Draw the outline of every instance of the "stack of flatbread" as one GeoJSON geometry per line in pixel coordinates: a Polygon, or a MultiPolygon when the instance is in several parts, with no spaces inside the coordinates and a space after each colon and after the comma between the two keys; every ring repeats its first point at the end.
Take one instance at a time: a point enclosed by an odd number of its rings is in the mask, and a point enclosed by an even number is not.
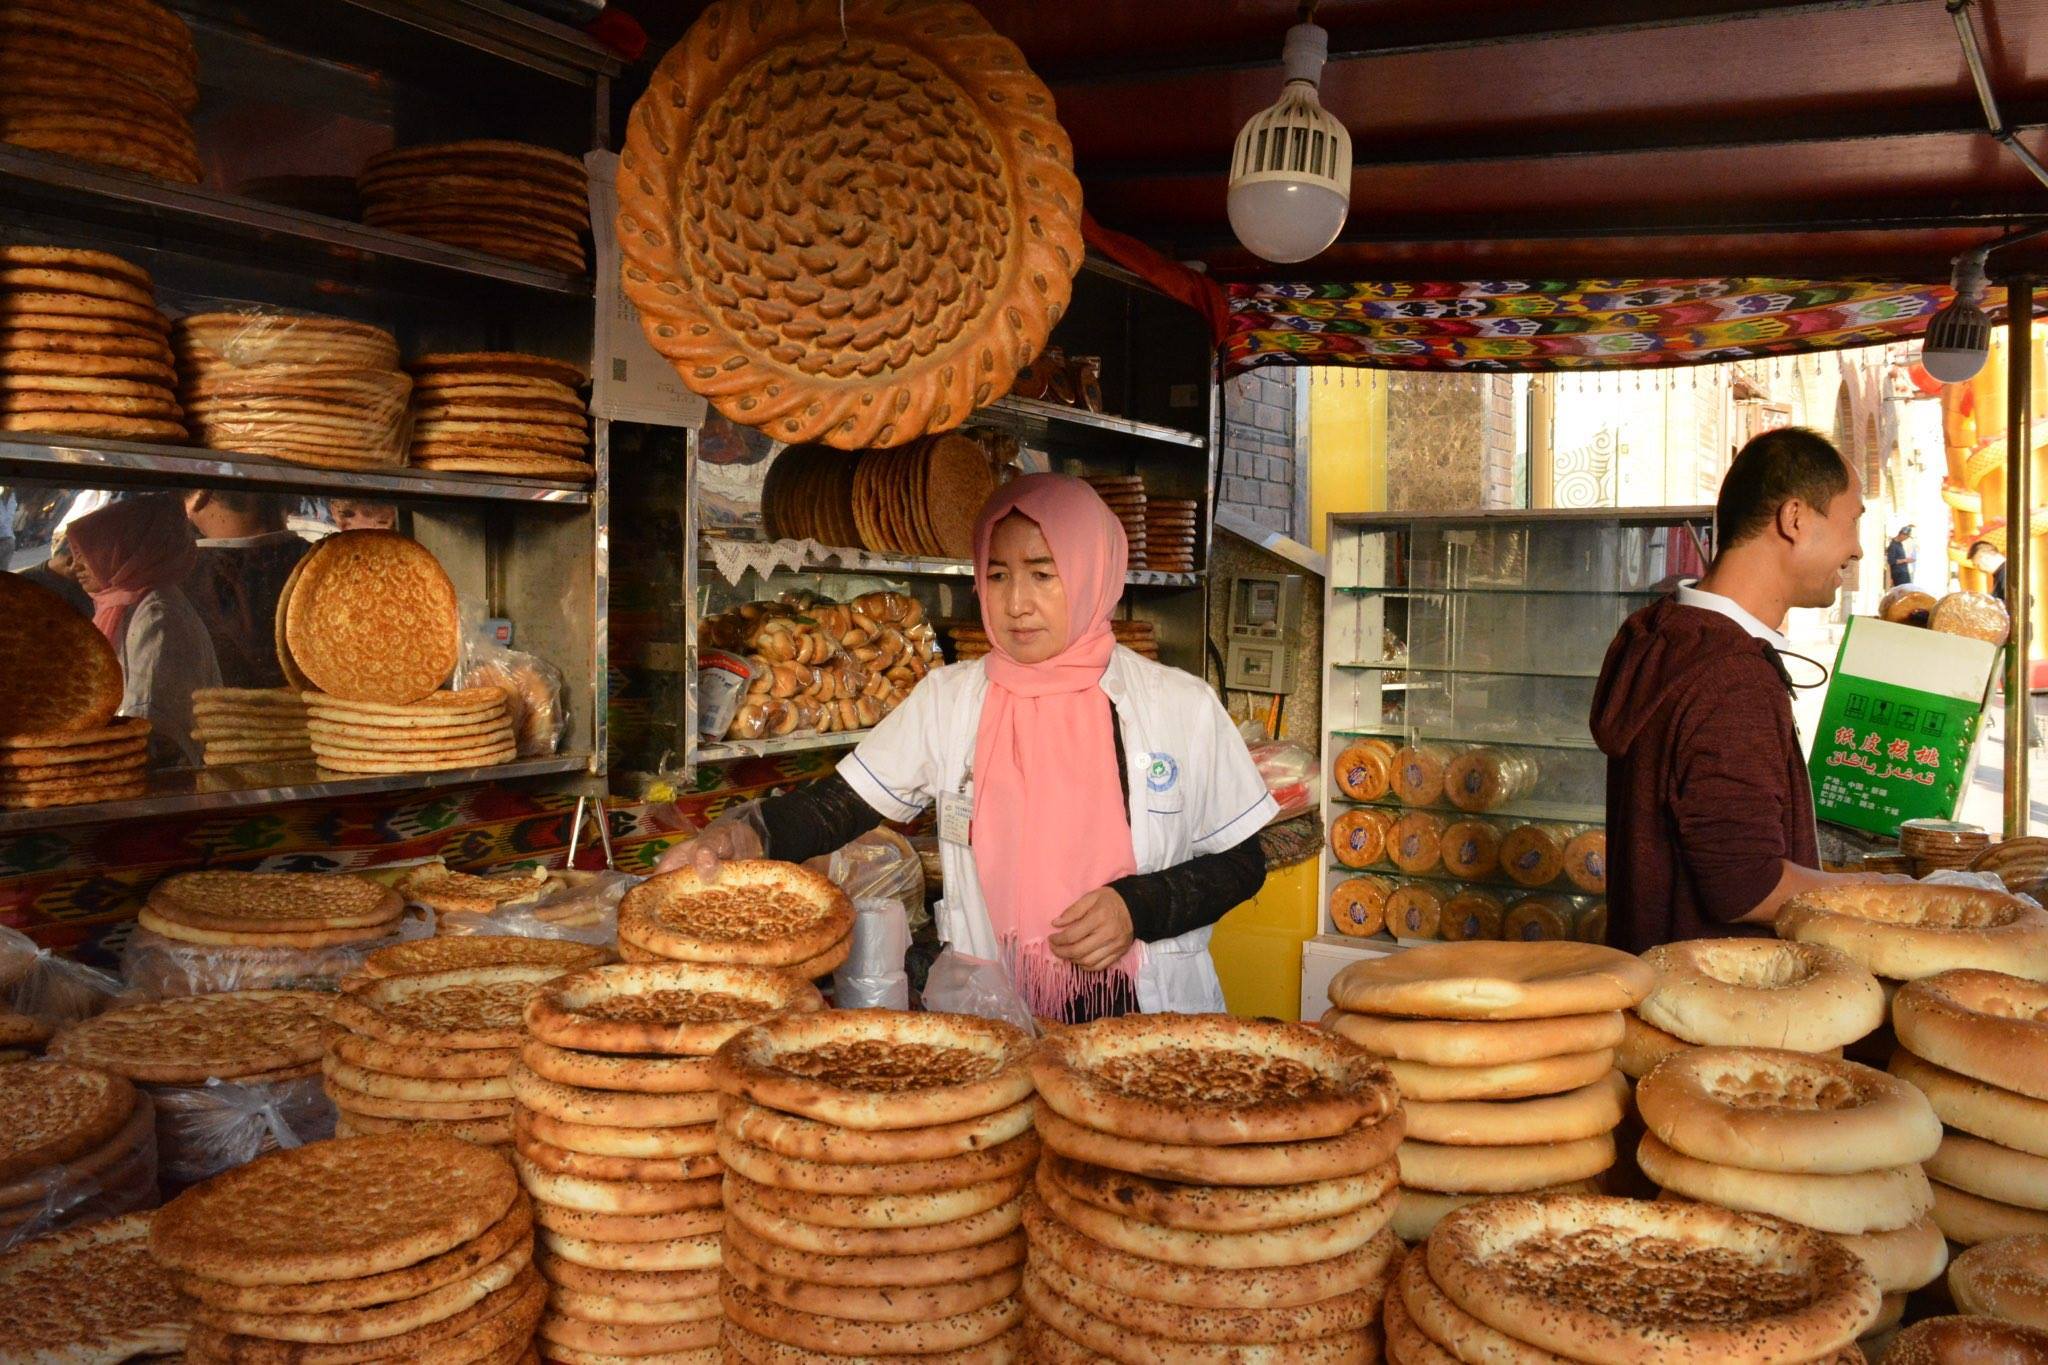
{"type": "Polygon", "coordinates": [[[337,774],[424,772],[487,766],[509,762],[517,756],[517,746],[502,692],[495,688],[474,688],[457,691],[438,691],[415,703],[348,702],[325,693],[305,693],[312,750],[320,767],[337,774]]]}
{"type": "Polygon", "coordinates": [[[588,269],[584,240],[589,228],[587,174],[578,157],[533,144],[496,140],[475,140],[398,148],[373,156],[356,178],[366,224],[576,275],[588,269]]]}
{"type": "Polygon", "coordinates": [[[379,978],[341,997],[334,1018],[345,1031],[333,1036],[323,1064],[327,1092],[342,1113],[337,1132],[345,1135],[412,1129],[437,1132],[490,1146],[505,1147],[512,1141],[510,1072],[523,1036],[523,1010],[540,985],[564,973],[558,964],[533,964],[463,968],[379,978]]]}
{"type": "Polygon", "coordinates": [[[354,992],[385,978],[499,966],[549,966],[565,973],[605,963],[611,956],[605,949],[570,941],[502,935],[480,935],[463,937],[415,939],[374,950],[365,956],[358,968],[338,983],[344,992],[354,992]]]}
{"type": "Polygon", "coordinates": [[[1434,1365],[1446,1361],[1712,1361],[1738,1365],[1799,1361],[1854,1365],[1864,1357],[1852,1344],[1878,1312],[1879,1290],[1866,1269],[1833,1239],[1790,1225],[1708,1206],[1582,1196],[1495,1199],[1453,1212],[1403,1262],[1384,1312],[1388,1359],[1398,1365],[1434,1365]]]}
{"type": "Polygon", "coordinates": [[[1039,1147],[1032,1135],[1028,1036],[1008,1024],[961,1015],[847,1010],[783,1014],[737,1035],[716,1056],[716,1083],[727,1099],[719,1117],[719,1151],[726,1164],[722,1296],[727,1347],[745,1360],[932,1357],[1023,1360],[1022,1238],[1018,1231],[1029,1172],[1039,1147]]]}
{"type": "Polygon", "coordinates": [[[1866,1263],[1885,1299],[1880,1316],[1865,1332],[1889,1331],[1903,1318],[1907,1294],[1939,1279],[1949,1259],[1942,1231],[1929,1217],[1935,1201],[1921,1164],[1943,1145],[1942,1125],[1922,1094],[1900,1079],[1850,1061],[1775,1048],[1691,1048],[1658,1064],[1637,1086],[1637,1106],[1647,1129],[1637,1155],[1641,1171],[1670,1195],[1748,1212],[1770,1214],[1838,1237],[1866,1263]]]}
{"type": "Polygon", "coordinates": [[[374,880],[341,873],[264,873],[212,870],[174,875],[155,884],[138,916],[139,926],[167,939],[208,949],[319,949],[370,943],[395,935],[405,905],[400,897],[374,880]]]}
{"type": "Polygon", "coordinates": [[[148,1251],[154,1213],[141,1211],[33,1240],[0,1258],[0,1359],[18,1362],[99,1362],[178,1353],[185,1344],[192,1309],[148,1251]]]}
{"type": "Polygon", "coordinates": [[[821,445],[795,445],[779,453],[764,479],[761,503],[765,532],[774,539],[810,539],[824,546],[862,548],[876,553],[971,560],[975,517],[1000,480],[1001,465],[1015,455],[1015,444],[994,431],[949,431],[891,449],[849,452],[821,445]]]}
{"type": "MultiPolygon", "coordinates": [[[[284,1093],[266,1088],[318,1076],[334,997],[330,992],[254,990],[180,997],[116,1009],[66,1027],[50,1042],[48,1056],[124,1076],[146,1088],[156,1102],[158,1159],[161,1178],[175,1186],[189,1185],[277,1146],[272,1126],[259,1119],[227,1129],[228,1107],[208,1098],[210,1082],[231,1082],[240,1087],[263,1087],[273,1103],[285,1100],[284,1093]]],[[[325,1127],[298,1134],[302,1139],[320,1135],[325,1127]]]]}
{"type": "Polygon", "coordinates": [[[591,434],[587,408],[579,391],[585,377],[576,365],[542,356],[505,352],[427,354],[407,364],[414,380],[410,460],[415,466],[437,470],[592,479],[591,434]]]}
{"type": "Polygon", "coordinates": [[[1134,475],[1088,475],[1086,479],[1122,523],[1128,543],[1128,565],[1132,568],[1147,567],[1149,549],[1147,515],[1147,497],[1142,476],[1134,475]]]}
{"type": "Polygon", "coordinates": [[[171,330],[182,399],[196,439],[211,449],[265,455],[299,464],[328,468],[371,469],[404,463],[410,380],[399,368],[396,340],[380,328],[340,318],[253,310],[203,313],[181,318],[171,330]]]}
{"type": "Polygon", "coordinates": [[[128,1079],[55,1060],[28,1060],[0,1066],[0,1250],[63,1228],[154,1206],[159,1199],[153,1105],[128,1079]]]}
{"type": "Polygon", "coordinates": [[[188,28],[180,18],[152,0],[108,0],[90,7],[64,0],[8,0],[0,12],[0,141],[187,184],[201,180],[201,167],[188,115],[197,103],[197,59],[188,28]]]}
{"type": "Polygon", "coordinates": [[[1875,977],[1841,951],[1824,945],[1746,938],[1722,938],[1662,944],[1641,954],[1657,975],[1651,993],[1625,1016],[1625,1034],[1617,1054],[1617,1067],[1637,1081],[1666,1057],[1696,1047],[1773,1047],[1834,1057],[1885,1024],[1887,995],[1875,977]]]}
{"type": "Polygon", "coordinates": [[[532,1265],[532,1217],[513,1172],[503,1157],[464,1142],[427,1134],[389,1134],[319,1142],[267,1155],[185,1192],[158,1212],[151,1236],[151,1253],[195,1303],[186,1359],[210,1361],[462,1361],[507,1365],[525,1358],[547,1292],[532,1265]]]}
{"type": "Polygon", "coordinates": [[[1895,883],[1850,886],[1800,894],[1788,901],[1774,927],[1781,939],[1836,947],[1882,980],[1903,983],[1946,971],[1972,969],[2007,974],[2035,981],[2048,980],[2048,912],[2032,900],[1999,892],[1961,886],[1895,883]]]}
{"type": "Polygon", "coordinates": [[[167,319],[156,305],[151,275],[122,258],[99,251],[25,245],[0,247],[0,431],[59,434],[180,444],[189,439],[183,411],[177,402],[167,319]]]}
{"type": "Polygon", "coordinates": [[[712,1351],[719,1343],[718,1269],[724,1216],[715,1121],[719,1106],[711,1055],[735,1034],[778,1011],[818,1011],[824,1002],[812,985],[764,968],[670,965],[600,967],[551,981],[526,1006],[527,1039],[512,1073],[515,1162],[540,1224],[540,1269],[550,1285],[550,1311],[539,1326],[544,1350],[570,1360],[585,1352],[608,1358],[712,1351]]]}
{"type": "Polygon", "coordinates": [[[47,1021],[6,1009],[0,1009],[0,1063],[26,1060],[38,1054],[53,1032],[53,1028],[47,1021]]]}
{"type": "Polygon", "coordinates": [[[456,872],[438,858],[406,870],[397,880],[396,889],[411,903],[441,914],[453,913],[484,914],[533,903],[549,890],[548,870],[537,866],[489,876],[456,872]]]}
{"type": "Polygon", "coordinates": [[[1166,499],[1150,497],[1145,508],[1145,554],[1141,566],[1155,571],[1185,573],[1194,572],[1196,565],[1197,527],[1197,502],[1191,499],[1166,499]]]}
{"type": "Polygon", "coordinates": [[[1387,1061],[1404,1097],[1408,1133],[1398,1152],[1403,1196],[1394,1223],[1403,1241],[1419,1242],[1450,1209],[1496,1194],[1583,1188],[1616,1160],[1613,1132],[1623,1117],[1629,1087],[1614,1065],[1625,1027],[1623,1013],[1650,992],[1656,973],[1640,959],[1606,947],[1565,942],[1470,941],[1429,945],[1350,964],[1332,980],[1323,1026],[1387,1061]]]}
{"type": "Polygon", "coordinates": [[[1378,1312],[1399,1247],[1388,1225],[1398,1194],[1393,1154],[1403,1132],[1399,1097],[1387,1069],[1347,1042],[1299,1025],[1172,1014],[1135,1016],[1053,1031],[1031,1059],[1038,1094],[1037,1131],[1047,1150],[1025,1218],[1032,1254],[1023,1292],[1036,1318],[1036,1360],[1108,1357],[1120,1361],[1194,1359],[1376,1360],[1379,1347],[1378,1312]]]}
{"type": "Polygon", "coordinates": [[[1981,970],[1945,971],[1903,986],[1893,1000],[1892,1019],[1899,1046],[1889,1069],[1924,1093],[1947,1129],[1924,1170],[1932,1178],[1933,1219],[1950,1241],[1969,1246],[2008,1236],[2048,1234],[2048,985],[1981,970]]]}
{"type": "Polygon", "coordinates": [[[223,687],[197,690],[193,695],[193,738],[202,744],[204,765],[215,766],[301,761],[312,757],[305,702],[299,693],[291,689],[244,689],[223,687]]]}
{"type": "MultiPolygon", "coordinates": [[[[1154,662],[1159,661],[1156,627],[1153,622],[1140,620],[1115,620],[1110,623],[1117,643],[1154,662]]],[[[992,650],[985,628],[978,623],[959,622],[946,625],[945,629],[954,644],[956,662],[968,662],[986,657],[992,650]]]]}
{"type": "Polygon", "coordinates": [[[828,974],[845,961],[849,951],[854,909],[845,894],[824,876],[794,864],[763,860],[737,860],[722,864],[716,883],[703,883],[691,868],[656,875],[625,893],[619,908],[619,951],[623,961],[647,963],[674,961],[741,964],[776,968],[809,981],[828,974]]]}

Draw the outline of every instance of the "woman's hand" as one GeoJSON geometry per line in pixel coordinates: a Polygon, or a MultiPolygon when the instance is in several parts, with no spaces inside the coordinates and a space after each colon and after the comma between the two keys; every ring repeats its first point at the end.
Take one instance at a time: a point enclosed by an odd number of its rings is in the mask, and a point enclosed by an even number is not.
{"type": "Polygon", "coordinates": [[[1128,908],[1119,894],[1107,886],[1088,893],[1072,904],[1054,921],[1048,942],[1057,956],[1086,970],[1099,971],[1113,966],[1131,946],[1134,936],[1133,925],[1128,908]]]}
{"type": "Polygon", "coordinates": [[[661,873],[693,868],[700,882],[708,884],[718,881],[721,865],[726,861],[761,857],[763,853],[761,837],[748,824],[734,820],[714,821],[692,839],[671,847],[658,860],[655,871],[661,873]]]}

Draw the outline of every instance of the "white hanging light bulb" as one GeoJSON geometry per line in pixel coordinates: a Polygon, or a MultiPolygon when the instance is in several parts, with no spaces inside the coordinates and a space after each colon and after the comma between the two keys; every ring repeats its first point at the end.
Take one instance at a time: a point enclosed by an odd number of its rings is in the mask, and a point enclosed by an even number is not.
{"type": "Polygon", "coordinates": [[[1237,239],[1256,256],[1278,263],[1294,263],[1318,255],[1334,241],[1348,214],[1351,180],[1351,143],[1345,125],[1320,104],[1317,87],[1328,56],[1328,32],[1306,20],[1288,29],[1282,50],[1286,84],[1276,104],[1250,119],[1238,136],[1233,154],[1228,197],[1228,217],[1237,239]]]}
{"type": "Polygon", "coordinates": [[[1980,250],[1960,254],[1954,261],[1953,286],[1957,297],[1931,319],[1922,342],[1921,363],[1931,377],[1945,384],[1966,382],[1981,370],[1988,355],[1992,322],[1980,307],[1986,281],[1986,251],[1980,250]]]}

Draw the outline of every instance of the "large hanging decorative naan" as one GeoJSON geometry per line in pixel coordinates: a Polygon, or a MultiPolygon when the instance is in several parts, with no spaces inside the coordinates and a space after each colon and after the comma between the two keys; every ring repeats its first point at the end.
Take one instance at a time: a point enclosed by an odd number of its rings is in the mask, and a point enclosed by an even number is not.
{"type": "Polygon", "coordinates": [[[789,442],[821,442],[845,449],[894,445],[953,427],[1008,390],[1063,313],[1082,254],[1079,188],[1049,90],[971,5],[950,0],[845,0],[782,0],[772,4],[727,0],[710,6],[663,61],[633,112],[621,165],[619,218],[623,280],[654,346],[727,417],[789,442]]]}

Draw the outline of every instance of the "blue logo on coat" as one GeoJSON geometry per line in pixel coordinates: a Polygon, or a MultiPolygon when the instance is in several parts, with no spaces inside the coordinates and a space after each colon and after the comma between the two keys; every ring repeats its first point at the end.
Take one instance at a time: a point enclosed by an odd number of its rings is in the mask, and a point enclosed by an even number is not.
{"type": "Polygon", "coordinates": [[[1151,754],[1147,775],[1147,784],[1150,791],[1156,794],[1163,794],[1172,790],[1177,785],[1179,774],[1179,764],[1170,754],[1151,754]]]}

